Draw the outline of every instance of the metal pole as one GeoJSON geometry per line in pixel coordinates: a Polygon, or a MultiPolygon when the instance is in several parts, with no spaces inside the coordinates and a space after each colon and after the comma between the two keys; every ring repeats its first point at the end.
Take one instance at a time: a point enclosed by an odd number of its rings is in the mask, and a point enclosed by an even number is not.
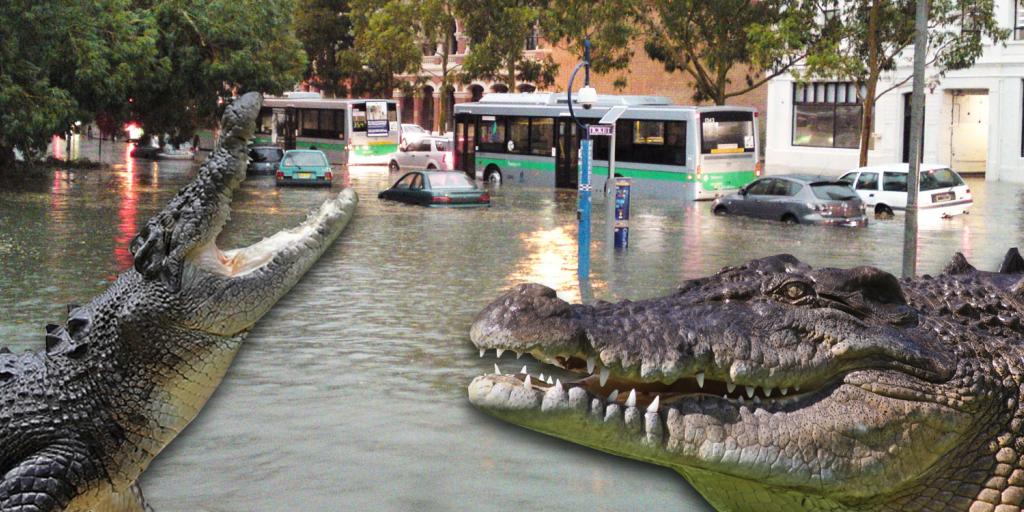
{"type": "Polygon", "coordinates": [[[917,245],[918,237],[918,196],[920,179],[921,141],[923,136],[924,86],[925,63],[927,48],[927,36],[928,0],[917,0],[915,27],[914,67],[909,157],[908,189],[903,250],[902,276],[908,278],[916,276],[917,245]]]}
{"type": "MultiPolygon", "coordinates": [[[[579,246],[578,251],[578,275],[580,279],[589,279],[590,267],[591,221],[591,179],[590,166],[591,142],[588,127],[578,122],[583,130],[583,138],[581,142],[581,148],[578,190],[579,211],[580,215],[578,233],[579,246]]],[[[589,86],[590,72],[590,41],[586,38],[584,45],[585,87],[589,86]]]]}
{"type": "Polygon", "coordinates": [[[611,259],[614,254],[615,210],[615,189],[614,176],[616,163],[615,158],[616,135],[617,131],[613,128],[609,141],[608,172],[605,187],[605,192],[606,212],[605,216],[606,222],[606,232],[605,236],[606,252],[609,257],[608,265],[612,265],[611,259]]]}

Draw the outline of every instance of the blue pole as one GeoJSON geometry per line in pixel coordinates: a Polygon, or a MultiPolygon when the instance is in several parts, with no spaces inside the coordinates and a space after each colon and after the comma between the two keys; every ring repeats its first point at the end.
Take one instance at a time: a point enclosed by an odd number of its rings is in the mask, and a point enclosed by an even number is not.
{"type": "Polygon", "coordinates": [[[584,130],[584,137],[581,142],[581,150],[580,169],[578,189],[578,199],[580,216],[578,230],[578,274],[581,279],[589,278],[590,268],[591,212],[591,182],[590,163],[591,141],[588,133],[584,130]]]}

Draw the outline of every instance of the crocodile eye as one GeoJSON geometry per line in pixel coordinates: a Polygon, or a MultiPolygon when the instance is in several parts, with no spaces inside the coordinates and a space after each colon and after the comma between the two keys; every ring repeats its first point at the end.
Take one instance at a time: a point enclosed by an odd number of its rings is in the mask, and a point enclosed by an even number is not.
{"type": "Polygon", "coordinates": [[[782,285],[782,286],[777,289],[777,293],[781,298],[790,302],[798,302],[805,298],[815,295],[812,287],[806,283],[796,281],[792,281],[782,285]]]}

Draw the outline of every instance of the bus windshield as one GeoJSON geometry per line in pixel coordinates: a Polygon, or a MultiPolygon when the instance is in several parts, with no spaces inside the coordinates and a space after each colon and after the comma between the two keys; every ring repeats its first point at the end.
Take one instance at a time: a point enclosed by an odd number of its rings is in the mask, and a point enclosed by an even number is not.
{"type": "Polygon", "coordinates": [[[748,111],[725,111],[721,112],[706,112],[701,115],[701,144],[702,154],[751,153],[755,152],[755,145],[753,113],[748,111]]]}

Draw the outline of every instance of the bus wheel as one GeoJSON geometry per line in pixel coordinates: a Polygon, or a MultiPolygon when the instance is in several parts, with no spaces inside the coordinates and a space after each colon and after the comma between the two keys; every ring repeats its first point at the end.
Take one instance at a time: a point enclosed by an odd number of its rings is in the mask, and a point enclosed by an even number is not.
{"type": "Polygon", "coordinates": [[[799,224],[798,220],[794,215],[786,213],[782,218],[781,221],[786,224],[799,224]]]}
{"type": "Polygon", "coordinates": [[[727,208],[722,205],[718,205],[713,211],[714,215],[724,216],[728,214],[727,208]]]}
{"type": "Polygon", "coordinates": [[[894,217],[894,213],[892,209],[888,206],[884,204],[878,204],[875,208],[875,216],[878,218],[890,218],[894,217]]]}
{"type": "Polygon", "coordinates": [[[400,170],[399,166],[396,161],[392,160],[389,164],[389,171],[392,172],[397,172],[400,170]]]}
{"type": "Polygon", "coordinates": [[[500,171],[496,166],[491,166],[485,171],[484,180],[490,184],[499,185],[502,183],[502,176],[500,171]]]}

